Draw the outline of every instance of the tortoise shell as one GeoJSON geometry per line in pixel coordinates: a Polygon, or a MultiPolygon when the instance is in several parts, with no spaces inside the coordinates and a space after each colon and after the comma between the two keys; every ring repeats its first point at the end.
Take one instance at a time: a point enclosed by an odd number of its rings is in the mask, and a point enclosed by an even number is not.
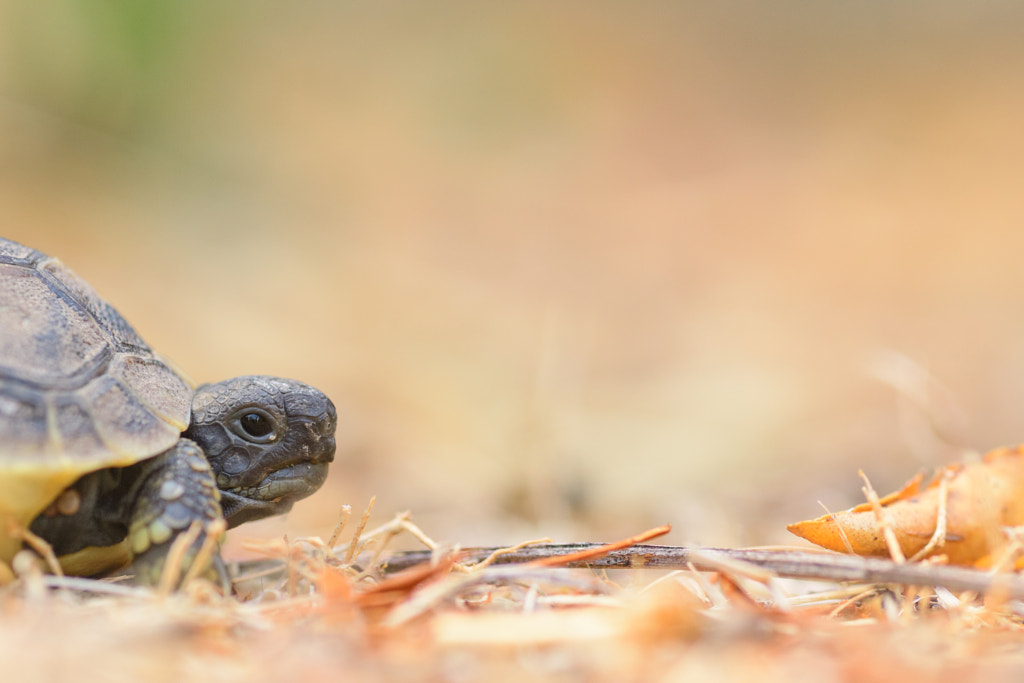
{"type": "MultiPolygon", "coordinates": [[[[13,518],[23,528],[64,489],[85,474],[100,469],[130,465],[163,452],[174,445],[189,422],[193,389],[189,381],[151,350],[130,325],[86,283],[55,258],[0,237],[0,520],[6,527],[13,518]]],[[[0,527],[0,558],[9,558],[21,543],[5,538],[11,530],[0,527]]]]}

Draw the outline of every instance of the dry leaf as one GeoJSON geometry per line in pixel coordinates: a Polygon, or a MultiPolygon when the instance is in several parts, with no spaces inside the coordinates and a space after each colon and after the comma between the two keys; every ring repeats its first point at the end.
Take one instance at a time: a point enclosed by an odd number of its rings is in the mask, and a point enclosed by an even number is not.
{"type": "MultiPolygon", "coordinates": [[[[997,449],[985,455],[981,461],[948,466],[939,472],[924,490],[920,488],[920,474],[901,490],[883,498],[880,502],[888,514],[904,555],[912,556],[924,547],[935,532],[940,512],[943,508],[947,516],[946,540],[930,551],[927,556],[946,555],[952,564],[975,564],[1008,542],[1002,528],[1024,524],[1024,447],[997,449]],[[948,476],[948,490],[946,501],[941,500],[939,481],[948,476]]],[[[818,545],[835,551],[886,557],[889,553],[869,502],[848,510],[789,525],[789,531],[818,545]]]]}

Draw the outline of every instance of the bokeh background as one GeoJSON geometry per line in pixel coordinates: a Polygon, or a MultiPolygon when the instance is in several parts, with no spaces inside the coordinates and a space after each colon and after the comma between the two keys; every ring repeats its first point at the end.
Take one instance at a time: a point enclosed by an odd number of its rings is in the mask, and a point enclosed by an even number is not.
{"type": "Polygon", "coordinates": [[[3,234],[62,258],[119,308],[151,343],[201,382],[251,372],[299,377],[329,392],[341,413],[338,458],[325,489],[283,518],[232,531],[230,551],[243,556],[239,538],[329,534],[342,503],[360,509],[376,494],[375,524],[404,509],[441,542],[503,544],[546,535],[563,541],[610,539],[668,521],[676,526],[667,542],[740,545],[789,542],[783,524],[859,501],[858,467],[882,490],[896,487],[921,468],[1024,438],[1024,49],[1019,2],[608,2],[420,3],[137,2],[70,0],[63,2],[0,2],[0,218],[3,234]]]}

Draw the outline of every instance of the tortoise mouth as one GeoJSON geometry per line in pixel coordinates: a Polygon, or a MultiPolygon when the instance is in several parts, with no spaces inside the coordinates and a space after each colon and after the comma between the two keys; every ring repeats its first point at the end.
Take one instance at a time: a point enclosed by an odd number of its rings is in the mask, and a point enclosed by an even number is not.
{"type": "Polygon", "coordinates": [[[328,463],[310,463],[306,462],[279,469],[271,473],[254,487],[239,487],[220,490],[222,511],[230,529],[242,523],[288,512],[296,501],[303,499],[318,490],[327,477],[328,463]]]}

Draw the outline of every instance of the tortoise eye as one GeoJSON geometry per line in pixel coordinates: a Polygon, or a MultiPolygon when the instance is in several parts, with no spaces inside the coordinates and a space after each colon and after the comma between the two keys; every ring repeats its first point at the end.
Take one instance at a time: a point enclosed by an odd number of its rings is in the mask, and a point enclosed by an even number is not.
{"type": "Polygon", "coordinates": [[[270,418],[262,413],[254,412],[250,412],[242,415],[239,419],[240,424],[245,433],[252,437],[260,439],[273,435],[274,427],[270,418]]]}

